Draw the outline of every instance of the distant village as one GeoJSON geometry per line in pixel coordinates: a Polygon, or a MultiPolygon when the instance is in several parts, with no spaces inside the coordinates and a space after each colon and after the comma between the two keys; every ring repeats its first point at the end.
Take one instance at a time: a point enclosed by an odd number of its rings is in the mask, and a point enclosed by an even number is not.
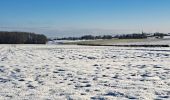
{"type": "Polygon", "coordinates": [[[115,38],[120,39],[147,39],[145,38],[152,39],[170,39],[170,33],[163,33],[157,32],[153,33],[149,33],[141,32],[143,33],[139,33],[125,34],[111,35],[102,35],[96,36],[90,35],[86,35],[79,37],[71,37],[57,38],[49,39],[49,41],[58,40],[89,40],[104,39],[111,39],[115,38]]]}

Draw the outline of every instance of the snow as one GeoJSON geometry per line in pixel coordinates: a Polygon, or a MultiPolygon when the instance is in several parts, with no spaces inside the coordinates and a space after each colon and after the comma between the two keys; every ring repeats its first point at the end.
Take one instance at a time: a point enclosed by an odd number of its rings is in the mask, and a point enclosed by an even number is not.
{"type": "Polygon", "coordinates": [[[115,100],[119,99],[123,100],[130,99],[143,99],[147,100],[156,99],[170,99],[170,48],[141,48],[119,47],[108,47],[86,46],[51,45],[0,45],[0,100],[21,100],[25,99],[30,100],[85,100],[93,99],[91,100],[115,100]]]}
{"type": "Polygon", "coordinates": [[[146,41],[137,42],[133,42],[121,43],[111,43],[114,45],[170,45],[170,39],[168,38],[164,38],[166,39],[146,39],[146,41]]]}
{"type": "Polygon", "coordinates": [[[78,42],[87,41],[95,41],[93,40],[55,40],[51,41],[48,41],[47,45],[48,44],[57,44],[70,43],[78,42]]]}

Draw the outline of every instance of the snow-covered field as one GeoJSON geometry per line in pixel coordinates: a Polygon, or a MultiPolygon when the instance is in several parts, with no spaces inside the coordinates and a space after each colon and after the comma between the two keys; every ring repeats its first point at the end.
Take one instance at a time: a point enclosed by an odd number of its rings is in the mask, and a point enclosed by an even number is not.
{"type": "Polygon", "coordinates": [[[170,47],[170,39],[146,39],[146,41],[138,42],[134,42],[120,43],[111,43],[114,45],[169,45],[170,47]]]}
{"type": "Polygon", "coordinates": [[[140,48],[106,47],[71,46],[46,45],[0,45],[0,100],[66,100],[90,100],[88,99],[97,100],[112,100],[116,99],[121,100],[131,99],[150,100],[154,99],[157,100],[166,100],[170,99],[170,48],[140,48]]]}

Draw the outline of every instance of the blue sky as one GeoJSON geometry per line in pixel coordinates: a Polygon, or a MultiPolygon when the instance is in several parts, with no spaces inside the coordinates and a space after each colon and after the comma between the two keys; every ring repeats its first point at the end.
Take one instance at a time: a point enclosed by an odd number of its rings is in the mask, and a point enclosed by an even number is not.
{"type": "Polygon", "coordinates": [[[147,32],[157,32],[155,31],[164,32],[170,32],[170,0],[0,0],[0,30],[17,31],[28,31],[45,34],[51,37],[52,36],[60,37],[69,36],[80,36],[86,34],[90,34],[95,35],[102,34],[125,33],[140,32],[143,30],[147,32]]]}

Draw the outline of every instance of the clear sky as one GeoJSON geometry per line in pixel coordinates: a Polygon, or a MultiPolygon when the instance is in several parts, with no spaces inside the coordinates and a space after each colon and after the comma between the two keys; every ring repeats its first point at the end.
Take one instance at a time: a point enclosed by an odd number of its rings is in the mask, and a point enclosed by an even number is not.
{"type": "Polygon", "coordinates": [[[66,36],[78,36],[86,34],[94,34],[92,35],[101,34],[124,33],[139,32],[143,30],[147,32],[157,32],[155,31],[164,32],[170,32],[170,0],[0,0],[0,30],[17,31],[27,31],[41,33],[51,36],[61,37],[66,36]]]}

